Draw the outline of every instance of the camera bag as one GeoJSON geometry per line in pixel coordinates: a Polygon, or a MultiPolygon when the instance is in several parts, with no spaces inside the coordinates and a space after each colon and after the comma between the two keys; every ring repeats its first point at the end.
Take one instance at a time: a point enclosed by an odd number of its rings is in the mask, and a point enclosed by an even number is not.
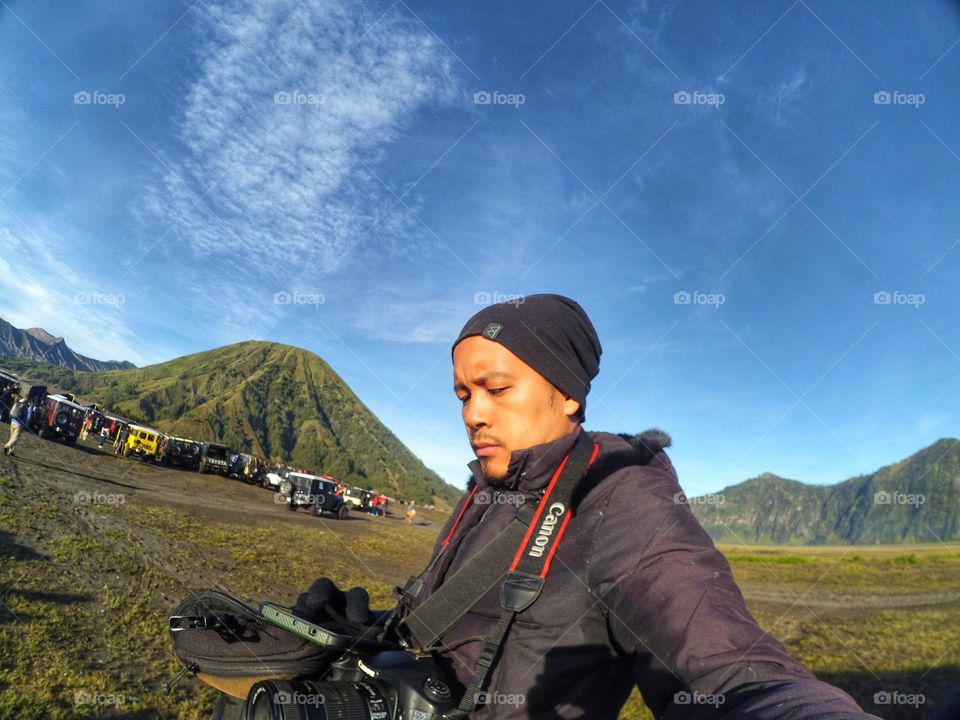
{"type": "Polygon", "coordinates": [[[288,680],[305,676],[313,676],[325,670],[340,653],[337,649],[312,642],[270,622],[256,609],[222,592],[214,590],[202,590],[193,593],[177,606],[168,622],[175,654],[183,667],[175,678],[163,686],[166,692],[187,673],[192,674],[207,684],[233,697],[245,699],[250,688],[258,681],[270,679],[288,680]]]}

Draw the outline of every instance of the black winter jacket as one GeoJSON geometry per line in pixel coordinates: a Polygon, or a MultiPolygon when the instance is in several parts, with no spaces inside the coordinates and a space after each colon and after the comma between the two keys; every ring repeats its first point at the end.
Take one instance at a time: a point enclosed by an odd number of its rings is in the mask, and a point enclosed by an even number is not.
{"type": "MultiPolygon", "coordinates": [[[[869,718],[846,693],[817,679],[754,622],[727,564],[682,497],[676,473],[663,448],[670,445],[669,436],[657,430],[632,437],[590,432],[600,451],[585,481],[586,495],[572,505],[573,514],[551,565],[542,594],[532,606],[517,617],[487,685],[488,704],[470,716],[487,720],[558,719],[613,720],[636,684],[657,718],[778,718],[832,720],[869,718]]],[[[538,502],[553,473],[577,438],[574,434],[512,454],[507,480],[494,489],[483,477],[478,460],[470,464],[478,494],[499,496],[490,503],[471,502],[442,556],[424,578],[425,584],[413,610],[513,519],[518,502],[538,502]]],[[[440,659],[448,674],[465,686],[475,670],[475,661],[501,613],[498,586],[493,587],[442,637],[440,659]]],[[[468,496],[464,495],[439,537],[445,538],[468,496]]]]}

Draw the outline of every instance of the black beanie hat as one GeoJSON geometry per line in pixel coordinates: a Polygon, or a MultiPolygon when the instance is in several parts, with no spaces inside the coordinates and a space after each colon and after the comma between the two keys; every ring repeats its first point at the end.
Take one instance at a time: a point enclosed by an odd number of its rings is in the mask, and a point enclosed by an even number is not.
{"type": "Polygon", "coordinates": [[[582,415],[592,379],[597,375],[602,348],[596,332],[588,316],[579,304],[564,296],[553,294],[536,294],[485,307],[467,321],[453,345],[451,352],[461,340],[471,336],[479,335],[501,344],[545,378],[558,389],[579,402],[582,415]]]}

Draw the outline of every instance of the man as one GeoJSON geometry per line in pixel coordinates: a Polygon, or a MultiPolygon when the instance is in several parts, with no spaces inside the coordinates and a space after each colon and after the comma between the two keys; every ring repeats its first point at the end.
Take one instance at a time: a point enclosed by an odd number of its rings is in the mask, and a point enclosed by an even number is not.
{"type": "MultiPolygon", "coordinates": [[[[615,718],[635,684],[657,717],[849,718],[865,716],[847,694],[820,681],[755,624],[724,560],[683,500],[674,468],[663,449],[671,443],[664,433],[648,433],[633,440],[605,433],[588,434],[599,450],[588,474],[594,481],[569,520],[539,598],[513,623],[487,685],[489,698],[524,699],[514,704],[491,702],[471,718],[615,718]]],[[[577,302],[555,295],[534,295],[521,302],[486,307],[467,322],[453,346],[454,383],[469,441],[477,457],[470,467],[478,490],[511,495],[516,501],[458,507],[439,538],[446,539],[461,509],[463,514],[438,561],[427,574],[412,611],[512,521],[517,501],[536,503],[580,432],[591,382],[598,373],[602,347],[592,324],[577,302]]],[[[499,585],[490,589],[442,638],[444,667],[465,686],[474,674],[483,643],[469,638],[489,635],[501,613],[499,585]]]]}
{"type": "Polygon", "coordinates": [[[25,416],[27,407],[25,399],[19,397],[18,393],[15,392],[10,394],[10,398],[13,402],[10,412],[10,436],[8,441],[4,446],[4,455],[13,455],[15,446],[19,440],[20,435],[26,422],[25,416]]]}
{"type": "MultiPolygon", "coordinates": [[[[573,503],[540,594],[512,623],[484,686],[486,703],[468,717],[492,720],[563,719],[614,720],[635,684],[657,718],[846,719],[867,717],[846,693],[818,680],[754,622],[726,561],[686,505],[666,448],[671,438],[658,430],[631,437],[591,431],[585,439],[596,449],[579,497],[573,503]]],[[[601,345],[590,319],[576,302],[558,295],[533,295],[521,302],[488,306],[469,320],[452,346],[454,386],[469,441],[476,455],[468,491],[439,535],[435,553],[408,613],[414,620],[432,594],[515,521],[518,505],[538,503],[583,431],[587,394],[599,368],[601,345]]],[[[461,695],[478,670],[478,658],[501,617],[501,585],[497,582],[439,638],[436,656],[461,695]]],[[[309,606],[310,591],[297,600],[300,608],[309,606]]],[[[426,641],[414,636],[409,639],[414,647],[426,641]]]]}
{"type": "Polygon", "coordinates": [[[121,429],[117,434],[117,439],[114,447],[115,455],[120,455],[123,451],[123,449],[127,442],[129,435],[129,425],[124,424],[121,429]]]}

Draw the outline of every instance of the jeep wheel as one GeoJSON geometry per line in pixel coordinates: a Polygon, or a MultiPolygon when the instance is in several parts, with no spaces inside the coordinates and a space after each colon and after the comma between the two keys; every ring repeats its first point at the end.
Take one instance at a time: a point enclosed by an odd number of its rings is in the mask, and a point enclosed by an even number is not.
{"type": "Polygon", "coordinates": [[[348,517],[349,513],[349,508],[343,503],[337,511],[337,516],[339,520],[344,520],[348,517]]]}

